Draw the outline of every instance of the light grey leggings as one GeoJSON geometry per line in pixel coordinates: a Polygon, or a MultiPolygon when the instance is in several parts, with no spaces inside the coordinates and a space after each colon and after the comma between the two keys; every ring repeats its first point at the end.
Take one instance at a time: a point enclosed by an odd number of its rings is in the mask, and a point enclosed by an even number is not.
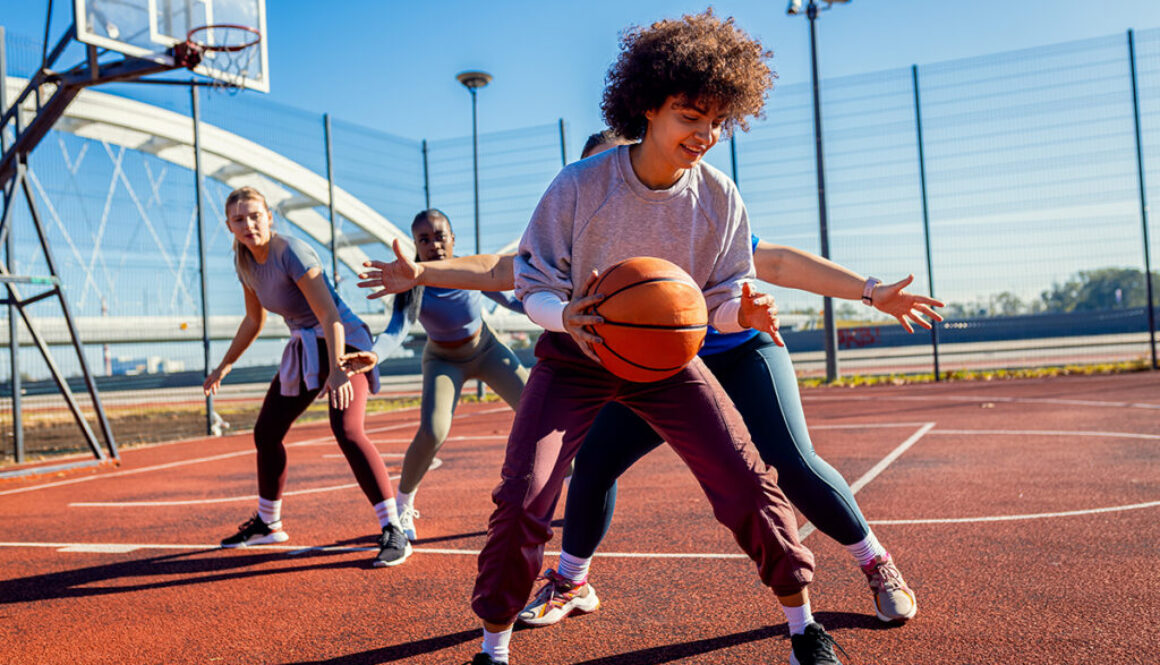
{"type": "Polygon", "coordinates": [[[414,492],[447,437],[464,382],[473,378],[481,379],[515,410],[518,406],[521,392],[527,380],[528,372],[509,348],[497,339],[485,322],[480,334],[474,341],[459,347],[448,348],[429,340],[424,348],[422,360],[423,383],[420,426],[405,455],[399,490],[408,493],[414,492]]]}

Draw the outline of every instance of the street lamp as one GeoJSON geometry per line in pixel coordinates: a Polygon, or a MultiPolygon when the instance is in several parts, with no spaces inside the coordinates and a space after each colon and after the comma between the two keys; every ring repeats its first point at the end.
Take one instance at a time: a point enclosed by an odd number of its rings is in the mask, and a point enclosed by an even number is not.
{"type": "MultiPolygon", "coordinates": [[[[465,71],[456,75],[456,79],[467,88],[471,95],[472,105],[473,172],[475,254],[481,254],[480,208],[479,201],[477,108],[477,90],[486,86],[491,82],[493,77],[488,73],[480,71],[465,71]]],[[[477,398],[482,400],[484,393],[482,380],[477,380],[477,398]]]]}
{"type": "Polygon", "coordinates": [[[475,254],[481,253],[478,169],[478,142],[477,119],[477,90],[486,86],[491,82],[493,77],[489,74],[481,71],[465,71],[456,76],[457,80],[470,91],[472,103],[473,170],[475,254]]]}
{"type": "MultiPolygon", "coordinates": [[[[810,28],[810,36],[815,145],[819,210],[820,251],[823,258],[830,259],[824,177],[824,167],[817,57],[815,23],[818,13],[818,3],[814,0],[809,0],[805,9],[810,28]]],[[[837,340],[832,301],[828,295],[823,297],[824,338],[826,362],[826,382],[831,383],[838,379],[837,340]]],[[[802,10],[802,0],[790,0],[787,10],[788,15],[799,15],[802,10]]],[[[850,0],[824,0],[827,10],[835,3],[844,3],[850,0]]]]}

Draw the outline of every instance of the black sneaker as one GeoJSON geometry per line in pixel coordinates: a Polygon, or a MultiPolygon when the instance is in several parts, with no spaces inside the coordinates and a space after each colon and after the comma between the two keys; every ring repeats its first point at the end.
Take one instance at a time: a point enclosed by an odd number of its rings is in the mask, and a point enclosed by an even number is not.
{"type": "Polygon", "coordinates": [[[507,661],[501,661],[495,660],[488,654],[484,652],[477,653],[469,665],[507,665],[507,661]]]}
{"type": "Polygon", "coordinates": [[[812,622],[806,626],[803,634],[791,636],[792,653],[790,659],[790,665],[842,665],[832,649],[836,646],[843,656],[849,657],[842,647],[838,645],[820,623],[812,622]]]}
{"type": "Polygon", "coordinates": [[[392,524],[388,524],[383,530],[378,542],[380,550],[374,562],[374,567],[384,567],[402,564],[412,552],[412,547],[402,530],[392,524]]]}
{"type": "Polygon", "coordinates": [[[282,524],[280,520],[269,524],[265,523],[256,512],[249,520],[241,525],[237,533],[221,541],[220,546],[224,548],[234,548],[284,542],[289,539],[288,534],[282,530],[282,524]]]}

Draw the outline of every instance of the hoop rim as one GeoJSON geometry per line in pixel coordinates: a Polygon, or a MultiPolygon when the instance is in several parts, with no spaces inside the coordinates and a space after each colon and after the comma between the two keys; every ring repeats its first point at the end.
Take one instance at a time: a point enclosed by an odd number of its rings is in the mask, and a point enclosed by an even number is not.
{"type": "Polygon", "coordinates": [[[196,27],[187,32],[187,43],[195,46],[202,51],[213,52],[238,52],[259,44],[262,38],[261,32],[254,27],[238,24],[221,24],[209,24],[196,27]],[[252,39],[244,43],[235,45],[211,45],[197,39],[194,36],[213,29],[225,29],[240,30],[252,34],[252,39]]]}

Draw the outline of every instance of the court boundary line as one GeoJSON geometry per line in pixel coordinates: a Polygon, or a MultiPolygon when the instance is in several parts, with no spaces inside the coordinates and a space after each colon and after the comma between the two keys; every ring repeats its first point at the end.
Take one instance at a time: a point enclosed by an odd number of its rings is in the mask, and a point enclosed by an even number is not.
{"type": "MultiPolygon", "coordinates": [[[[868,520],[871,525],[905,525],[950,524],[1008,521],[1068,517],[1129,511],[1160,507],[1159,501],[1078,510],[999,516],[984,516],[964,518],[946,518],[887,520],[868,520]]],[[[0,542],[0,548],[26,548],[55,549],[72,553],[86,552],[95,553],[127,553],[139,550],[226,550],[215,544],[92,543],[29,542],[0,542]]],[[[748,555],[741,553],[603,552],[597,552],[593,557],[641,559],[701,559],[706,560],[749,559],[748,555]]],[[[291,556],[315,551],[328,552],[362,552],[377,551],[378,547],[342,546],[261,545],[244,548],[235,548],[230,551],[262,550],[269,551],[283,551],[291,556]]],[[[480,549],[465,549],[415,547],[413,551],[417,553],[455,555],[479,555],[480,549]]],[[[559,551],[545,550],[544,554],[548,556],[559,556],[559,551]]]]}
{"type": "MultiPolygon", "coordinates": [[[[861,489],[871,482],[904,453],[934,428],[936,422],[926,422],[916,431],[850,485],[851,492],[854,496],[861,489]]],[[[798,532],[799,540],[803,542],[818,529],[812,522],[807,522],[800,527],[798,532]]]]}

